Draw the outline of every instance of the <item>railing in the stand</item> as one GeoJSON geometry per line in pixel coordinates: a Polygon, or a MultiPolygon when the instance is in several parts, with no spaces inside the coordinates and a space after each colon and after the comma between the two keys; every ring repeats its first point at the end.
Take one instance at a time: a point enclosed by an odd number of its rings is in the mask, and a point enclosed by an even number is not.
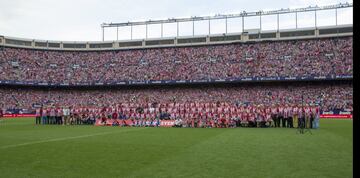
{"type": "Polygon", "coordinates": [[[10,81],[0,80],[0,85],[14,85],[35,86],[116,86],[139,85],[157,85],[162,84],[160,85],[185,84],[200,84],[223,83],[235,83],[254,82],[287,81],[308,81],[337,80],[346,79],[350,80],[353,79],[353,75],[345,75],[337,76],[333,75],[331,76],[313,76],[291,77],[248,77],[225,79],[215,79],[193,80],[159,80],[137,81],[122,81],[106,82],[102,82],[72,83],[59,83],[36,81],[10,81]]]}

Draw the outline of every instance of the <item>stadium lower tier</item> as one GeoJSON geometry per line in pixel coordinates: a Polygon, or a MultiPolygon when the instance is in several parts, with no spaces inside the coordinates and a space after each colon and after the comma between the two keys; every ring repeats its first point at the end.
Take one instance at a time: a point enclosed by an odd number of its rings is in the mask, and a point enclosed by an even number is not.
{"type": "Polygon", "coordinates": [[[34,110],[33,105],[42,105],[46,107],[53,105],[58,106],[63,106],[75,108],[83,107],[92,108],[110,107],[114,108],[121,107],[137,108],[164,107],[177,107],[181,108],[200,107],[216,107],[220,105],[225,107],[229,106],[250,105],[255,106],[259,105],[268,106],[279,105],[283,106],[287,105],[318,104],[324,111],[337,109],[342,110],[346,109],[352,111],[353,105],[353,86],[352,81],[333,81],[331,82],[321,82],[275,83],[247,84],[212,86],[208,85],[196,86],[164,86],[121,88],[90,88],[86,89],[36,88],[24,88],[12,87],[0,88],[0,96],[2,99],[0,102],[2,108],[13,109],[17,108],[34,110]]]}

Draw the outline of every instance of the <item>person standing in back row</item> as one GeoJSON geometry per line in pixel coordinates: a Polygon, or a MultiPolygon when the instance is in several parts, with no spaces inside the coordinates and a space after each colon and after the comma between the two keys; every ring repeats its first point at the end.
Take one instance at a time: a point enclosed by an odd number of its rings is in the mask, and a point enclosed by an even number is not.
{"type": "Polygon", "coordinates": [[[56,122],[56,117],[55,119],[56,113],[56,111],[53,105],[50,110],[50,124],[55,124],[56,122]]]}
{"type": "Polygon", "coordinates": [[[316,106],[315,121],[315,128],[314,126],[315,129],[319,128],[320,114],[321,110],[319,109],[321,109],[319,105],[316,106]]]}
{"type": "Polygon", "coordinates": [[[39,124],[41,124],[41,117],[42,113],[40,112],[42,112],[42,108],[36,108],[36,113],[35,114],[36,118],[36,122],[37,126],[39,124]]]}
{"type": "Polygon", "coordinates": [[[56,110],[56,124],[61,125],[62,123],[62,119],[63,113],[61,108],[59,107],[57,107],[56,110]]]}
{"type": "Polygon", "coordinates": [[[288,123],[287,127],[292,128],[293,128],[293,107],[292,109],[291,105],[288,105],[287,109],[288,115],[287,113],[288,117],[287,122],[288,123]]]}
{"type": "Polygon", "coordinates": [[[289,115],[287,103],[283,109],[283,119],[284,123],[283,124],[282,123],[283,127],[287,128],[289,124],[289,120],[288,119],[289,117],[288,113],[289,115]]]}
{"type": "Polygon", "coordinates": [[[274,122],[275,126],[275,127],[279,127],[279,125],[277,113],[277,108],[274,104],[272,108],[271,107],[272,118],[274,122]]]}
{"type": "Polygon", "coordinates": [[[305,114],[304,107],[299,107],[298,112],[298,128],[304,129],[305,127],[305,114]]]}
{"type": "Polygon", "coordinates": [[[284,111],[284,107],[281,105],[279,105],[278,110],[278,114],[279,120],[278,118],[279,126],[279,127],[284,127],[283,128],[285,127],[285,122],[284,111]],[[281,126],[280,126],[280,122],[281,122],[281,126]]]}
{"type": "Polygon", "coordinates": [[[299,128],[299,123],[298,125],[299,121],[299,107],[296,105],[294,105],[293,108],[293,127],[295,128],[299,128]]]}
{"type": "Polygon", "coordinates": [[[48,111],[46,107],[42,109],[42,116],[41,114],[42,118],[42,123],[43,125],[48,124],[48,111]]]}
{"type": "Polygon", "coordinates": [[[0,107],[0,121],[1,121],[4,115],[4,113],[2,107],[0,107]]]}
{"type": "Polygon", "coordinates": [[[70,113],[70,109],[67,107],[63,107],[62,111],[63,113],[63,123],[61,124],[65,125],[69,125],[69,121],[70,117],[69,119],[70,113]]]}
{"type": "Polygon", "coordinates": [[[310,127],[311,123],[310,121],[311,117],[311,113],[309,104],[307,104],[304,110],[305,110],[305,128],[312,128],[310,127]]]}

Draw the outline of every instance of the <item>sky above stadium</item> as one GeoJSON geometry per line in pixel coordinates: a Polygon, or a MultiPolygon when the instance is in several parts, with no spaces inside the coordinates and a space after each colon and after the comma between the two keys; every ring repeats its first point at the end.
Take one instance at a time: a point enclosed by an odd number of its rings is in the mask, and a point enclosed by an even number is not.
{"type": "MultiPolygon", "coordinates": [[[[100,25],[101,23],[155,20],[196,16],[203,16],[221,14],[236,14],[244,11],[251,12],[262,10],[278,10],[282,8],[300,8],[318,5],[319,6],[332,5],[340,3],[352,3],[352,0],[279,0],[275,1],[259,0],[161,0],[60,0],[0,0],[0,35],[24,38],[69,41],[98,41],[102,40],[102,31],[100,25]]],[[[116,35],[117,28],[105,29],[105,40],[121,40],[130,39],[130,27],[119,28],[119,36],[116,35]]],[[[321,11],[317,13],[317,22],[318,26],[326,26],[335,25],[335,10],[330,11],[321,11]]],[[[304,28],[314,26],[315,19],[314,12],[298,14],[298,28],[304,28]]],[[[353,12],[352,8],[338,9],[338,24],[353,24],[353,12]]],[[[295,14],[280,15],[280,29],[284,29],[295,28],[295,14]]],[[[277,26],[276,20],[276,16],[264,16],[262,19],[262,30],[276,30],[277,26]]],[[[211,21],[211,34],[220,34],[225,32],[225,20],[211,21]]],[[[242,28],[242,23],[241,18],[228,20],[228,32],[241,32],[242,28]]],[[[179,36],[192,36],[192,22],[179,24],[179,36]]],[[[195,35],[208,34],[208,22],[204,21],[195,23],[195,35]]],[[[245,29],[255,29],[259,28],[259,21],[258,17],[245,18],[245,29]]],[[[156,38],[161,36],[160,25],[150,25],[148,28],[148,38],[156,38]]],[[[163,33],[164,37],[176,36],[176,24],[165,24],[163,33]]],[[[133,27],[133,39],[140,39],[145,38],[145,26],[133,27]]]]}

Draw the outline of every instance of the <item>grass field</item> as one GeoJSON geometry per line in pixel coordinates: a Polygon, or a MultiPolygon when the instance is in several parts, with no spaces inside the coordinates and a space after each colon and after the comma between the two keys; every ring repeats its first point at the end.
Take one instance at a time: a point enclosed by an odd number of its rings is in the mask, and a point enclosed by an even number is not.
{"type": "Polygon", "coordinates": [[[34,119],[11,119],[0,121],[0,176],[5,178],[16,177],[22,178],[29,177],[77,177],[217,177],[279,178],[283,177],[314,178],[353,178],[353,125],[352,120],[321,120],[319,130],[312,130],[313,136],[308,133],[301,135],[296,133],[296,129],[278,128],[244,128],[222,129],[160,128],[132,128],[81,126],[34,126],[34,119]]]}

